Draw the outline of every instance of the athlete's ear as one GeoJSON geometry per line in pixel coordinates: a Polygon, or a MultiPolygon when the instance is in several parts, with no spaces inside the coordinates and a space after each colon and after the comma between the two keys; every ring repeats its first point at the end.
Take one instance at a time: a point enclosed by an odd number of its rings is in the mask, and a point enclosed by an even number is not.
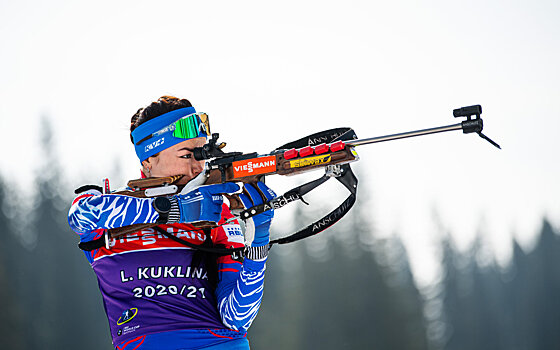
{"type": "Polygon", "coordinates": [[[158,161],[157,154],[154,156],[152,156],[142,162],[142,171],[146,177],[151,177],[151,173],[152,169],[157,163],[158,161]]]}
{"type": "Polygon", "coordinates": [[[143,168],[146,169],[151,168],[152,164],[150,160],[150,158],[147,159],[141,162],[143,168]]]}

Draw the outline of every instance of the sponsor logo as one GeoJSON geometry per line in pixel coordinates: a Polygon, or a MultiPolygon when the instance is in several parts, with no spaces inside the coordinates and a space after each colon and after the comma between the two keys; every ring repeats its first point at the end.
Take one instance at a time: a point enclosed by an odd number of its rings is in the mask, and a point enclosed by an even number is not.
{"type": "Polygon", "coordinates": [[[141,325],[136,325],[134,326],[125,326],[121,331],[119,328],[118,335],[125,335],[134,332],[141,327],[139,326],[141,325]]]}
{"type": "Polygon", "coordinates": [[[324,229],[328,227],[336,222],[342,218],[347,210],[353,205],[353,201],[349,202],[348,198],[340,207],[336,209],[327,216],[323,218],[319,221],[313,224],[312,229],[313,234],[320,232],[324,229]]]}
{"type": "Polygon", "coordinates": [[[290,167],[292,168],[296,168],[310,166],[318,165],[328,163],[331,161],[331,154],[326,154],[328,155],[324,155],[318,156],[305,158],[293,160],[294,161],[290,161],[290,167]]]}
{"type": "Polygon", "coordinates": [[[294,200],[298,200],[302,197],[299,194],[295,193],[288,193],[286,194],[278,197],[266,203],[264,203],[263,210],[264,211],[275,209],[273,210],[279,209],[291,202],[296,201],[294,200]]]}
{"type": "Polygon", "coordinates": [[[311,146],[317,145],[323,143],[328,143],[332,142],[337,139],[342,135],[346,133],[347,132],[333,132],[333,133],[327,136],[326,135],[322,135],[311,138],[308,138],[308,145],[311,146]]]}
{"type": "Polygon", "coordinates": [[[148,151],[153,149],[163,144],[164,144],[165,137],[162,137],[162,138],[149,144],[145,146],[145,152],[149,152],[148,151]]]}
{"type": "Polygon", "coordinates": [[[237,178],[255,175],[267,173],[276,171],[276,156],[267,156],[263,157],[255,158],[233,162],[233,168],[234,178],[237,178]]]}
{"type": "Polygon", "coordinates": [[[117,321],[117,325],[119,325],[119,326],[130,321],[137,315],[138,311],[138,309],[136,308],[132,308],[124,311],[123,312],[117,321]]]}
{"type": "Polygon", "coordinates": [[[240,226],[238,225],[224,225],[223,227],[226,233],[229,242],[238,243],[245,243],[243,233],[240,226]]]}

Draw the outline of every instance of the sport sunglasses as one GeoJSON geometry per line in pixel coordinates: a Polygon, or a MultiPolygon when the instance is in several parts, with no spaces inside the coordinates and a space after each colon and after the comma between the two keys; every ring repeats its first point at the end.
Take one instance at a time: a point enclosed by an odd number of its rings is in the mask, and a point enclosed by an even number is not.
{"type": "Polygon", "coordinates": [[[206,135],[210,135],[210,127],[208,115],[202,111],[198,113],[195,113],[185,116],[163,128],[147,136],[140,140],[135,144],[136,146],[149,139],[171,131],[173,132],[172,136],[177,138],[190,139],[198,137],[200,131],[204,132],[206,135]]]}

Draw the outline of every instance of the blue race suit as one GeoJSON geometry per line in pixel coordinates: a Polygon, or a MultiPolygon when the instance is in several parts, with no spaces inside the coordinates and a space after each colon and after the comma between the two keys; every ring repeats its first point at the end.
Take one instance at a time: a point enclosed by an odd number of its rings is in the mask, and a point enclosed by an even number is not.
{"type": "MultiPolygon", "coordinates": [[[[229,256],[218,257],[218,281],[215,290],[210,283],[207,269],[203,261],[195,264],[193,260],[195,250],[170,239],[151,228],[140,231],[110,240],[109,249],[104,247],[85,253],[97,277],[109,323],[113,344],[118,350],[177,349],[250,349],[245,333],[258,313],[262,298],[266,258],[258,261],[246,259],[242,263],[229,256]]],[[[85,242],[102,237],[107,229],[139,223],[155,223],[159,215],[152,207],[150,198],[137,198],[119,195],[105,194],[93,189],[81,194],[75,199],[69,212],[68,221],[73,230],[80,235],[80,241],[85,242]]],[[[211,240],[216,245],[224,245],[228,248],[244,247],[244,238],[237,220],[211,230],[211,240]]],[[[195,244],[202,244],[206,238],[204,232],[189,224],[181,223],[158,226],[177,237],[195,244]]],[[[220,224],[233,217],[228,207],[223,204],[220,224]]]]}

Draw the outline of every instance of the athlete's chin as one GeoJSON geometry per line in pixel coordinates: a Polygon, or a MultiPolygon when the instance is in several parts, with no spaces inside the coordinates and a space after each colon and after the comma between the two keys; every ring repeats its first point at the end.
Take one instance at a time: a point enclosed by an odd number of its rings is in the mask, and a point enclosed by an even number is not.
{"type": "Polygon", "coordinates": [[[184,185],[188,183],[194,177],[187,175],[183,175],[183,177],[177,181],[177,184],[180,185],[184,185]]]}

